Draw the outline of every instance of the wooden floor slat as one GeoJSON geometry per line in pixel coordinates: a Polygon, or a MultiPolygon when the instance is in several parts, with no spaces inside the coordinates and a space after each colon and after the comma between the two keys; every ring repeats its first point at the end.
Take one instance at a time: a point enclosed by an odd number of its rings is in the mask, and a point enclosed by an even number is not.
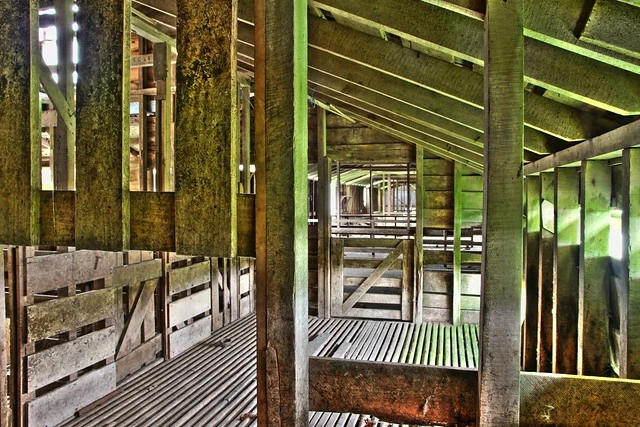
{"type": "MultiPolygon", "coordinates": [[[[249,316],[213,333],[210,338],[174,359],[154,365],[120,384],[121,393],[81,417],[67,421],[66,426],[222,426],[255,426],[256,398],[255,337],[255,316],[249,316]]],[[[442,324],[418,324],[341,319],[309,319],[310,348],[313,356],[422,364],[436,364],[455,367],[476,367],[478,354],[478,331],[475,325],[454,326],[442,324]]],[[[310,412],[310,425],[314,427],[360,427],[369,420],[368,415],[323,413],[310,412]]],[[[373,420],[376,427],[404,427],[373,420]]]]}

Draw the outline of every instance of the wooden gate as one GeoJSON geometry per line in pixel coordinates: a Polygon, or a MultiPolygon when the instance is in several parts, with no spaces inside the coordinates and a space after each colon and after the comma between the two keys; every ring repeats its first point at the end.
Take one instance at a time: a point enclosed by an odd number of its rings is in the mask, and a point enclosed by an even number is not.
{"type": "Polygon", "coordinates": [[[410,321],[412,317],[414,286],[413,240],[341,238],[331,238],[331,316],[339,317],[363,318],[410,321]]]}

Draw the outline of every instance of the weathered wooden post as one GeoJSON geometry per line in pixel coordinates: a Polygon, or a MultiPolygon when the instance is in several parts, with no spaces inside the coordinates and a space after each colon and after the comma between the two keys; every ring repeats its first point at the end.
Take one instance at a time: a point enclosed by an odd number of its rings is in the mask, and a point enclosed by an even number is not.
{"type": "Polygon", "coordinates": [[[611,187],[611,169],[607,160],[586,160],[582,162],[581,177],[581,190],[582,200],[581,219],[579,295],[578,340],[577,374],[582,375],[603,375],[609,363],[609,331],[608,290],[610,285],[609,234],[611,187]]]}
{"type": "Polygon", "coordinates": [[[553,250],[554,245],[555,223],[553,219],[554,212],[550,205],[555,201],[554,192],[554,173],[546,172],[541,174],[540,202],[540,222],[538,276],[538,338],[537,342],[538,354],[538,372],[551,372],[552,368],[553,338],[553,250]]]}
{"type": "Polygon", "coordinates": [[[538,319],[538,289],[539,237],[541,225],[540,214],[540,176],[528,176],[526,179],[526,206],[527,220],[526,231],[527,235],[526,242],[526,267],[525,271],[526,285],[526,298],[525,321],[523,338],[524,342],[523,351],[523,369],[526,371],[537,371],[537,341],[538,319]]]}
{"type": "Polygon", "coordinates": [[[229,258],[237,255],[237,219],[238,134],[237,59],[236,43],[237,35],[237,0],[221,0],[211,3],[198,0],[177,0],[178,15],[176,91],[175,174],[176,209],[176,251],[181,254],[204,255],[229,258]]]}
{"type": "Polygon", "coordinates": [[[7,244],[26,245],[36,245],[39,238],[40,198],[39,192],[41,180],[40,169],[41,143],[40,120],[39,81],[37,65],[39,61],[40,53],[38,42],[38,2],[34,0],[0,1],[0,41],[2,45],[0,52],[0,120],[0,210],[3,225],[0,229],[0,241],[7,244]]]}
{"type": "Polygon", "coordinates": [[[629,290],[621,302],[621,328],[620,373],[622,378],[640,379],[640,253],[639,248],[640,240],[640,151],[636,148],[623,150],[623,173],[622,192],[623,196],[622,227],[623,242],[622,255],[622,279],[625,284],[621,288],[629,290]]]}
{"type": "Polygon", "coordinates": [[[304,0],[255,0],[255,108],[257,189],[256,194],[256,224],[257,336],[258,422],[260,426],[296,427],[308,425],[308,395],[307,314],[308,310],[307,223],[307,6],[304,0]]]}
{"type": "Polygon", "coordinates": [[[553,278],[553,354],[552,361],[554,373],[575,374],[577,358],[577,339],[578,305],[580,224],[579,179],[577,168],[555,168],[555,238],[553,278]]]}
{"type": "Polygon", "coordinates": [[[523,200],[523,54],[524,48],[523,25],[523,2],[519,0],[488,0],[485,21],[485,85],[484,206],[481,313],[480,320],[479,397],[479,426],[517,425],[519,420],[520,330],[520,298],[522,282],[523,246],[522,218],[523,200]]]}
{"type": "Polygon", "coordinates": [[[317,107],[317,148],[318,176],[318,282],[318,316],[324,318],[329,318],[331,314],[331,298],[330,257],[331,231],[331,160],[326,157],[326,110],[317,107]]]}
{"type": "Polygon", "coordinates": [[[130,72],[131,0],[109,0],[98,2],[87,0],[79,0],[78,25],[87,31],[78,32],[79,58],[77,92],[77,151],[75,218],[76,236],[76,246],[80,248],[110,250],[114,251],[128,249],[130,236],[129,161],[130,72]]]}

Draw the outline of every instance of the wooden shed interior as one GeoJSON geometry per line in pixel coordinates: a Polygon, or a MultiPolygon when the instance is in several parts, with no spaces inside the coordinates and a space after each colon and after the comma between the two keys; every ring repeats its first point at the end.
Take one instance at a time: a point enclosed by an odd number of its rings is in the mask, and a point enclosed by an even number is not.
{"type": "Polygon", "coordinates": [[[640,0],[625,0],[0,0],[0,241],[3,245],[0,313],[0,413],[0,426],[239,426],[318,427],[468,425],[640,425],[640,147],[640,0]]]}

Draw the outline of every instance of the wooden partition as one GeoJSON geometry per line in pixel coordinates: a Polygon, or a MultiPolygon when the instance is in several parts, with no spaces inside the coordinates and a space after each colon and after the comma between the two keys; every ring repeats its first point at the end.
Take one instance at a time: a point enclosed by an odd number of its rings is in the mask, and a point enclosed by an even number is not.
{"type": "Polygon", "coordinates": [[[347,239],[331,238],[331,263],[332,299],[331,306],[332,316],[397,320],[412,320],[413,276],[413,240],[379,239],[347,239]]]}
{"type": "Polygon", "coordinates": [[[44,250],[31,247],[17,247],[8,250],[6,274],[10,291],[9,322],[14,328],[8,330],[7,352],[11,355],[10,378],[10,391],[13,425],[54,425],[72,416],[76,412],[116,391],[118,384],[132,374],[159,359],[175,357],[208,337],[212,331],[254,312],[254,261],[248,258],[226,259],[178,256],[172,253],[158,253],[139,251],[117,252],[76,251],[71,248],[44,250]]]}

